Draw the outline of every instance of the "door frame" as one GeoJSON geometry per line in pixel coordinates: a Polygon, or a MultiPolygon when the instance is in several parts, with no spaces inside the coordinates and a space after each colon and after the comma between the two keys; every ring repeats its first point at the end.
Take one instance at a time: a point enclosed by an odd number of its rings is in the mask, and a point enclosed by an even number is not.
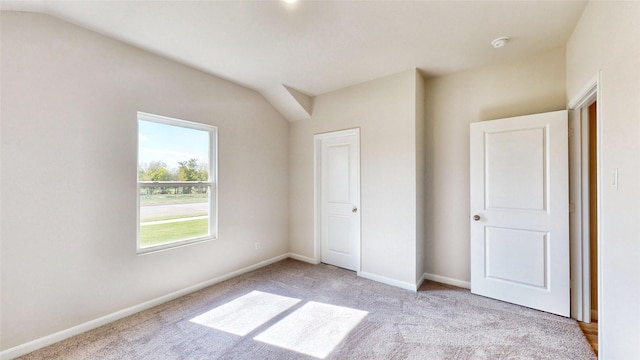
{"type": "Polygon", "coordinates": [[[590,268],[591,264],[590,249],[590,226],[589,193],[590,183],[589,174],[592,169],[589,162],[589,127],[588,106],[594,102],[588,101],[586,106],[570,111],[569,127],[570,185],[570,234],[571,256],[571,317],[590,324],[591,294],[591,275],[590,268]]]}
{"type": "MultiPolygon", "coordinates": [[[[314,252],[313,250],[314,262],[317,264],[322,261],[321,254],[321,177],[321,157],[322,153],[321,149],[323,140],[344,136],[351,136],[355,135],[357,139],[358,161],[358,177],[356,181],[358,184],[358,190],[361,194],[361,179],[360,156],[360,128],[354,128],[315,134],[314,135],[314,252]]],[[[357,259],[356,272],[359,273],[361,268],[361,237],[357,243],[357,259]]],[[[362,196],[358,196],[358,204],[355,204],[361,214],[361,197],[362,196]]],[[[362,233],[362,218],[361,215],[358,225],[360,229],[360,238],[362,233]]]]}
{"type": "MultiPolygon", "coordinates": [[[[590,263],[589,236],[582,236],[589,233],[588,213],[584,215],[583,210],[588,209],[588,204],[583,204],[588,198],[588,191],[583,190],[589,186],[588,176],[581,175],[570,182],[570,193],[574,194],[583,206],[575,206],[574,218],[576,223],[571,229],[570,236],[572,249],[571,254],[572,285],[571,290],[571,317],[579,321],[590,322],[590,263]]],[[[603,240],[601,227],[602,211],[601,203],[602,185],[602,152],[601,139],[603,118],[602,113],[603,106],[601,92],[601,72],[598,72],[568,105],[574,125],[574,137],[584,139],[588,133],[588,129],[580,125],[583,121],[583,111],[596,101],[596,192],[598,200],[596,208],[597,218],[597,275],[599,283],[597,296],[599,307],[598,312],[599,326],[598,347],[602,353],[602,337],[603,329],[601,320],[604,314],[600,305],[602,301],[602,246],[603,240]]],[[[581,140],[578,151],[570,151],[570,171],[574,174],[583,174],[583,162],[588,160],[581,154],[588,150],[588,144],[581,140]]]]}

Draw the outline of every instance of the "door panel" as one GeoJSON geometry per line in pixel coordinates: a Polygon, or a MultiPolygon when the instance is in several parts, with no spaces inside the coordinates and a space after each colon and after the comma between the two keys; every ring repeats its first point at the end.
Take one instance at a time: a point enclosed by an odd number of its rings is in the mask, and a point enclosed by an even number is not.
{"type": "Polygon", "coordinates": [[[327,156],[326,161],[327,165],[325,168],[328,173],[327,176],[327,190],[328,192],[327,199],[330,203],[337,204],[337,203],[350,204],[349,161],[349,145],[345,144],[331,145],[327,144],[326,147],[327,156]]]}
{"type": "Polygon", "coordinates": [[[485,238],[486,277],[490,279],[495,279],[513,283],[541,288],[547,288],[547,277],[545,265],[548,261],[547,256],[547,232],[495,228],[487,227],[485,238]],[[512,239],[518,239],[517,243],[512,239]]]}
{"type": "Polygon", "coordinates": [[[495,132],[489,132],[485,133],[486,138],[484,151],[487,157],[486,182],[488,186],[486,194],[487,209],[498,209],[545,210],[545,190],[546,186],[544,157],[545,153],[544,143],[545,131],[544,127],[530,129],[495,132]],[[509,186],[513,183],[519,186],[509,186]]]}
{"type": "Polygon", "coordinates": [[[351,234],[350,223],[350,215],[343,216],[345,215],[328,214],[327,232],[327,251],[340,253],[348,256],[351,252],[350,245],[351,245],[350,238],[351,234]]]}
{"type": "Polygon", "coordinates": [[[345,268],[350,270],[359,271],[360,257],[360,222],[359,135],[359,131],[355,130],[344,131],[316,136],[316,146],[319,175],[316,179],[316,188],[319,193],[319,229],[321,261],[325,263],[345,268]]]}
{"type": "Polygon", "coordinates": [[[569,315],[568,163],[567,111],[561,111],[470,124],[471,194],[471,289],[473,293],[565,316],[569,315]]]}

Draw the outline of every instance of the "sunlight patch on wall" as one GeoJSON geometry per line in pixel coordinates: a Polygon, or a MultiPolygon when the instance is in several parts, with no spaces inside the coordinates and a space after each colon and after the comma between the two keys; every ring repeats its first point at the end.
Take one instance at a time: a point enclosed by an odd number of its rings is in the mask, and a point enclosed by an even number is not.
{"type": "Polygon", "coordinates": [[[293,298],[257,291],[253,291],[249,293],[233,300],[196,317],[190,320],[191,322],[206,326],[215,329],[241,336],[246,335],[293,306],[301,300],[293,298]]]}
{"type": "Polygon", "coordinates": [[[258,341],[322,359],[329,355],[333,350],[364,318],[369,312],[344,307],[314,302],[310,301],[253,339],[258,341]]]}

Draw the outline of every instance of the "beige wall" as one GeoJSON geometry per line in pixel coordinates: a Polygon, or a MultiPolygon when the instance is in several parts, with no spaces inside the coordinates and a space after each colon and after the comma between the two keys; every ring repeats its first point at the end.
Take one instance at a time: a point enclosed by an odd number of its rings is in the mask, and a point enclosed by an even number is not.
{"type": "Polygon", "coordinates": [[[416,70],[412,70],[339,90],[316,97],[312,120],[290,123],[290,248],[292,252],[310,258],[314,257],[314,221],[313,134],[359,127],[361,132],[361,272],[367,274],[414,286],[416,282],[417,212],[416,115],[416,70]]]}
{"type": "Polygon", "coordinates": [[[600,337],[599,356],[604,359],[628,359],[640,357],[640,171],[640,86],[640,2],[592,2],[587,5],[567,45],[567,94],[570,101],[578,96],[599,71],[601,76],[599,109],[601,182],[600,205],[600,284],[601,296],[598,310],[600,337]],[[610,186],[614,169],[618,170],[619,187],[616,191],[610,186]]]}
{"type": "Polygon", "coordinates": [[[555,50],[518,61],[485,67],[457,74],[430,79],[426,83],[425,105],[426,113],[426,169],[427,173],[426,190],[426,240],[425,265],[426,273],[450,279],[463,284],[470,280],[469,209],[469,124],[473,122],[565,109],[565,63],[564,48],[555,50]]]}
{"type": "Polygon", "coordinates": [[[2,50],[1,219],[1,326],[2,350],[36,339],[286,253],[288,248],[288,123],[260,95],[255,92],[44,15],[2,12],[2,50]],[[136,110],[216,125],[219,133],[219,240],[141,256],[136,256],[136,181],[137,131],[136,110]],[[254,249],[254,241],[261,241],[260,251],[254,249]]]}

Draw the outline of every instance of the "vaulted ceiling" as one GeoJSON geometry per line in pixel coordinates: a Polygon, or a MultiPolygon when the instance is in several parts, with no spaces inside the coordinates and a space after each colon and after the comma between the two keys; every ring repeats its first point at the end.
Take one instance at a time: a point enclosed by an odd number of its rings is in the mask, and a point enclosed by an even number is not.
{"type": "Polygon", "coordinates": [[[313,96],[416,67],[426,76],[438,76],[524,57],[562,46],[566,43],[584,8],[586,1],[573,1],[301,1],[292,4],[280,1],[1,1],[1,10],[33,11],[49,14],[258,91],[290,121],[309,118],[313,96]],[[489,43],[499,36],[511,37],[506,47],[495,49],[489,43]]]}

